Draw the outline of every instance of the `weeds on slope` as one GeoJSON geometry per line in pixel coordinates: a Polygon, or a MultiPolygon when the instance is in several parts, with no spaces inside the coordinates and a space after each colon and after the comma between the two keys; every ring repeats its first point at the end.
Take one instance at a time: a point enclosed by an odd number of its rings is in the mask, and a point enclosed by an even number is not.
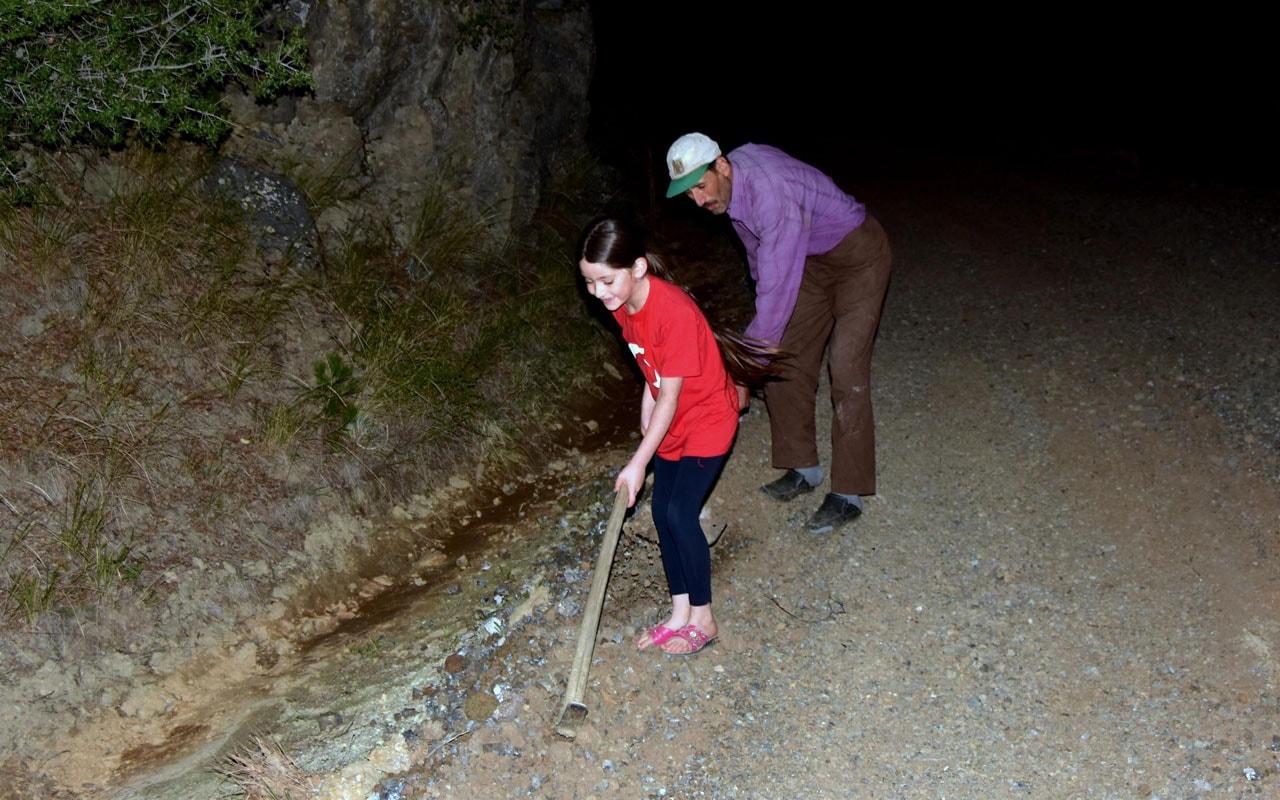
{"type": "Polygon", "coordinates": [[[12,623],[34,624],[49,616],[80,618],[128,597],[144,602],[171,590],[172,568],[199,560],[226,564],[234,591],[252,591],[252,581],[233,566],[299,547],[307,521],[334,500],[373,504],[424,488],[452,469],[483,470],[518,464],[537,451],[570,396],[581,394],[609,343],[587,316],[577,290],[571,250],[576,212],[562,201],[576,191],[560,188],[544,220],[512,241],[496,240],[490,218],[464,209],[439,190],[425,192],[417,225],[404,243],[375,221],[343,240],[327,242],[319,270],[262,260],[237,209],[210,197],[199,184],[209,165],[199,157],[127,152],[88,166],[82,174],[50,180],[31,206],[0,209],[0,279],[4,285],[0,316],[19,334],[0,344],[0,564],[0,610],[12,623]]]}

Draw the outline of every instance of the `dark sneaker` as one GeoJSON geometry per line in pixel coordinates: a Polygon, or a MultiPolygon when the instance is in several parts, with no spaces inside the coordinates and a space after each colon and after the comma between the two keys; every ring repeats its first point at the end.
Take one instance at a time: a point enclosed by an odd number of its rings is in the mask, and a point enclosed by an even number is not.
{"type": "Polygon", "coordinates": [[[862,510],[855,504],[835,494],[828,493],[820,507],[810,519],[807,526],[810,533],[821,534],[828,533],[858,518],[862,510]]]}
{"type": "Polygon", "coordinates": [[[785,502],[805,493],[811,492],[817,487],[808,483],[800,473],[793,469],[788,469],[780,478],[761,487],[761,491],[774,499],[785,502]]]}

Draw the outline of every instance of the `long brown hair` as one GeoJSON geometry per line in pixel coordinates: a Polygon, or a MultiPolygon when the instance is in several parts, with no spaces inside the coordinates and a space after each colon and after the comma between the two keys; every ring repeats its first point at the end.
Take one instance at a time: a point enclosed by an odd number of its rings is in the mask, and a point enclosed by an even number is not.
{"type": "MultiPolygon", "coordinates": [[[[628,268],[639,258],[644,257],[648,263],[650,272],[680,288],[692,297],[692,293],[687,288],[672,278],[670,271],[662,258],[647,249],[643,233],[637,224],[616,217],[604,216],[594,220],[586,226],[578,250],[579,258],[589,263],[602,264],[618,269],[628,268]]],[[[709,320],[725,369],[735,383],[751,386],[760,384],[777,375],[776,361],[786,356],[779,349],[745,337],[721,325],[709,320]]]]}

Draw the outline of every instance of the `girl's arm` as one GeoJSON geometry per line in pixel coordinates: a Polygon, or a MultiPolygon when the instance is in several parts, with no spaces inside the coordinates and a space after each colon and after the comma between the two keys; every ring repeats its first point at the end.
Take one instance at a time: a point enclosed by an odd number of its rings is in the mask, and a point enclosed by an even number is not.
{"type": "Polygon", "coordinates": [[[651,391],[647,383],[643,386],[642,395],[642,401],[640,425],[642,437],[647,431],[651,421],[656,402],[651,391]]]}
{"type": "Polygon", "coordinates": [[[634,505],[637,493],[643,484],[646,468],[666,434],[674,417],[683,381],[683,377],[671,377],[663,376],[659,391],[647,429],[637,450],[628,463],[619,474],[615,483],[615,492],[627,487],[629,494],[629,507],[634,505]]]}

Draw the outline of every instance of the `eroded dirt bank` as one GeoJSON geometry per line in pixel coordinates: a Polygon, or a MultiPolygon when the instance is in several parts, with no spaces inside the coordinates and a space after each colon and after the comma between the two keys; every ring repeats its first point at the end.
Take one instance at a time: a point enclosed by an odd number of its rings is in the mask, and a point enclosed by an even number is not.
{"type": "MultiPolygon", "coordinates": [[[[142,734],[134,718],[81,720],[36,763],[65,796],[215,797],[222,791],[207,769],[254,732],[277,739],[329,798],[477,797],[1267,797],[1280,788],[1280,472],[1277,468],[1280,279],[1275,197],[1221,190],[1039,181],[977,169],[859,189],[892,236],[897,261],[874,364],[881,489],[855,527],[814,538],[801,525],[819,495],[782,505],[766,501],[756,488],[769,478],[767,421],[757,400],[707,511],[730,528],[713,554],[721,638],[692,659],[635,652],[627,642],[660,614],[662,583],[647,512],[641,508],[625,529],[602,621],[587,701],[592,713],[576,742],[559,741],[550,731],[564,684],[612,471],[626,456],[616,445],[553,465],[581,477],[545,493],[482,551],[422,587],[422,601],[373,625],[339,629],[314,647],[282,647],[275,662],[234,642],[214,665],[184,673],[142,734]]],[[[401,520],[409,527],[453,507],[405,505],[401,520]]],[[[344,621],[336,607],[309,634],[344,621]]]]}

